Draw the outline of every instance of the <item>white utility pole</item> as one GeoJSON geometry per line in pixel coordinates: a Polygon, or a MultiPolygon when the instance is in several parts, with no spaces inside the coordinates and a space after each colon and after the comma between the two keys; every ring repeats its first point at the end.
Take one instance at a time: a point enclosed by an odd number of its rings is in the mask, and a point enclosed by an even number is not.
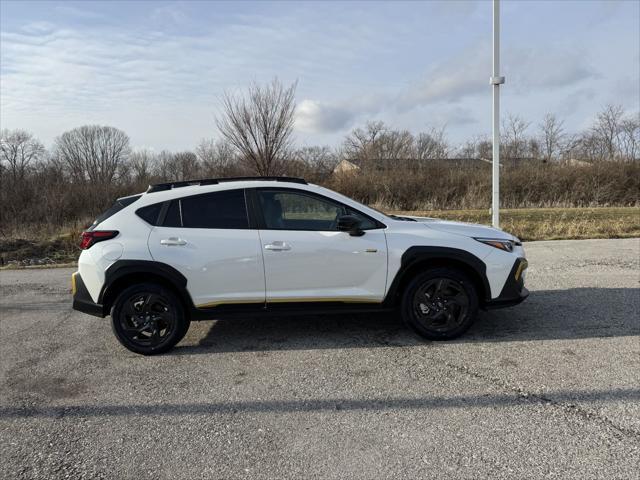
{"type": "Polygon", "coordinates": [[[493,93],[493,109],[492,114],[493,118],[492,139],[492,224],[495,228],[499,228],[499,179],[500,153],[499,149],[500,145],[499,116],[499,86],[505,82],[505,78],[499,74],[500,38],[500,23],[499,0],[493,0],[493,61],[492,74],[490,81],[493,93]]]}

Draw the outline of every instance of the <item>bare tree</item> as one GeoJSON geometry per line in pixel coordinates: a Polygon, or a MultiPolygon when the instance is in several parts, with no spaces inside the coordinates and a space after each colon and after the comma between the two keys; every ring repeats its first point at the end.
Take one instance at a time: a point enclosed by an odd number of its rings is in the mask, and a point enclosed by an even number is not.
{"type": "Polygon", "coordinates": [[[218,128],[225,139],[234,147],[241,158],[248,162],[258,175],[267,176],[277,171],[278,166],[289,153],[294,122],[296,82],[286,89],[276,78],[271,83],[263,87],[255,83],[250,86],[246,98],[227,93],[223,97],[223,117],[216,120],[218,128]]]}
{"type": "Polygon", "coordinates": [[[433,128],[428,132],[423,132],[418,135],[416,142],[416,156],[418,160],[422,161],[434,159],[443,159],[447,157],[449,152],[449,148],[445,134],[445,128],[443,127],[440,129],[433,128]]]}
{"type": "Polygon", "coordinates": [[[383,122],[373,121],[367,123],[364,128],[354,129],[345,139],[343,148],[347,158],[362,166],[372,166],[379,167],[398,166],[398,162],[404,162],[412,160],[415,155],[415,138],[408,130],[390,130],[383,122]]]}
{"type": "Polygon", "coordinates": [[[122,162],[126,160],[130,152],[129,143],[129,137],[122,131],[114,127],[93,125],[87,125],[65,132],[55,140],[55,155],[69,170],[75,181],[88,181],[95,185],[107,185],[112,182],[122,162]]]}
{"type": "Polygon", "coordinates": [[[0,134],[0,160],[3,170],[7,170],[13,183],[24,179],[26,171],[30,164],[41,159],[45,153],[45,149],[41,142],[34,138],[32,134],[23,130],[15,130],[11,131],[4,129],[0,134]]]}
{"type": "Polygon", "coordinates": [[[524,157],[526,150],[527,142],[525,136],[526,131],[531,123],[525,121],[520,117],[516,115],[508,114],[502,126],[503,135],[503,139],[501,139],[501,144],[504,143],[505,157],[514,160],[524,157]]]}
{"type": "Polygon", "coordinates": [[[188,151],[174,153],[173,162],[175,166],[175,170],[177,173],[178,180],[185,180],[194,179],[200,176],[200,164],[195,153],[188,151]]]}
{"type": "Polygon", "coordinates": [[[620,125],[620,138],[621,152],[627,160],[636,160],[640,155],[640,115],[637,114],[623,120],[620,125]]]}
{"type": "Polygon", "coordinates": [[[150,181],[154,165],[157,160],[156,156],[152,151],[145,149],[136,151],[131,154],[129,162],[133,181],[137,183],[142,183],[150,181]]]}
{"type": "Polygon", "coordinates": [[[236,161],[236,157],[233,146],[227,141],[223,140],[214,141],[213,139],[203,139],[196,148],[195,153],[201,165],[205,175],[210,176],[223,176],[231,173],[235,166],[236,161]]]}
{"type": "Polygon", "coordinates": [[[294,156],[295,160],[302,162],[315,173],[321,176],[326,176],[331,172],[338,162],[338,155],[328,146],[312,146],[310,147],[304,147],[296,151],[294,156]]]}
{"type": "Polygon", "coordinates": [[[539,125],[541,136],[542,149],[544,158],[546,161],[550,161],[560,153],[564,136],[563,121],[558,120],[554,114],[546,114],[543,120],[539,125]]]}
{"type": "Polygon", "coordinates": [[[408,130],[389,130],[381,135],[377,143],[378,159],[381,163],[388,165],[392,164],[396,166],[399,161],[410,161],[414,156],[414,137],[408,130]]]}
{"type": "Polygon", "coordinates": [[[624,114],[623,108],[619,105],[607,105],[597,116],[596,122],[592,128],[592,132],[597,140],[601,143],[605,155],[608,160],[615,159],[617,152],[622,119],[624,114]]]}
{"type": "Polygon", "coordinates": [[[380,157],[380,137],[386,133],[388,129],[384,123],[380,121],[370,121],[366,123],[365,128],[356,128],[347,136],[344,142],[343,147],[346,157],[351,161],[362,164],[366,163],[370,159],[374,159],[380,157]]]}

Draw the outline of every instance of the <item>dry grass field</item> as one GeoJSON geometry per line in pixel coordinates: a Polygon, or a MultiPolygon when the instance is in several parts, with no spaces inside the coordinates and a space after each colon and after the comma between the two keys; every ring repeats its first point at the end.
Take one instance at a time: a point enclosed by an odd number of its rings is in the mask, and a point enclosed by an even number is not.
{"type": "MultiPolygon", "coordinates": [[[[513,209],[501,210],[501,228],[517,236],[525,241],[573,239],[620,238],[640,237],[640,207],[613,207],[611,208],[547,208],[513,209]]],[[[443,211],[427,211],[391,212],[398,214],[434,217],[442,219],[485,224],[490,224],[491,218],[489,210],[447,210],[443,211]]]]}

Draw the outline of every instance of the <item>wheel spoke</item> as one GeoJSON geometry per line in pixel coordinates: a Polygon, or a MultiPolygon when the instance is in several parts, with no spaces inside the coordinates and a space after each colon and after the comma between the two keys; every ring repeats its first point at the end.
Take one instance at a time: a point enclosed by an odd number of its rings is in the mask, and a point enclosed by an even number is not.
{"type": "Polygon", "coordinates": [[[441,332],[445,332],[457,328],[463,321],[470,303],[468,296],[463,286],[457,281],[447,278],[436,278],[426,282],[416,293],[414,299],[414,310],[417,316],[428,328],[441,332]]]}
{"type": "Polygon", "coordinates": [[[128,332],[141,333],[148,327],[143,326],[141,327],[124,327],[124,330],[128,332]]]}
{"type": "Polygon", "coordinates": [[[454,304],[460,307],[464,307],[468,306],[469,302],[469,300],[467,296],[464,292],[459,292],[454,295],[445,297],[449,304],[454,304]]]}
{"type": "Polygon", "coordinates": [[[445,280],[443,279],[439,279],[436,284],[435,291],[435,296],[438,297],[442,295],[442,290],[445,280]]]}
{"type": "Polygon", "coordinates": [[[161,344],[172,332],[176,318],[167,299],[157,293],[147,292],[142,292],[134,295],[124,303],[120,323],[123,333],[131,342],[143,346],[155,346],[161,344]]]}

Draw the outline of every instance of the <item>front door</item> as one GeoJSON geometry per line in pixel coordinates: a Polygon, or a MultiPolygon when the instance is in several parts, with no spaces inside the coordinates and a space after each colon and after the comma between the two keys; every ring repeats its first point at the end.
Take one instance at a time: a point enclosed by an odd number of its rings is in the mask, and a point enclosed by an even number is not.
{"type": "Polygon", "coordinates": [[[382,302],[385,293],[387,270],[387,250],[385,233],[375,221],[349,207],[328,198],[305,191],[292,189],[265,188],[257,190],[257,198],[263,219],[260,235],[265,269],[267,303],[323,301],[356,302],[382,302]],[[338,217],[345,214],[354,215],[361,219],[361,227],[365,233],[361,236],[353,236],[337,229],[338,217]]]}

